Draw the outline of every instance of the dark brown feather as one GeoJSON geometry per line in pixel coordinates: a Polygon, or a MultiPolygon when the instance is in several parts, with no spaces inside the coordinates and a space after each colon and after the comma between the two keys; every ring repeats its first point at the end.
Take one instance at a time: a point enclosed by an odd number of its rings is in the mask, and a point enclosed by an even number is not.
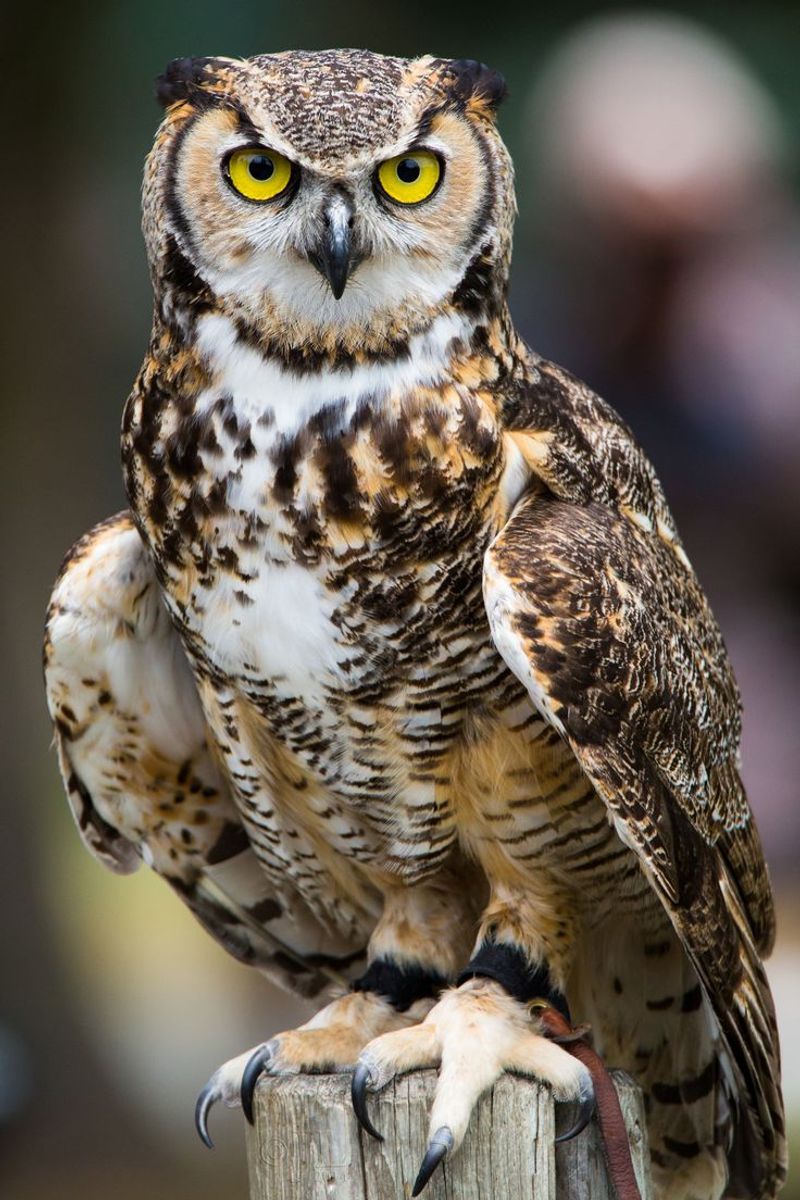
{"type": "Polygon", "coordinates": [[[721,635],[676,535],[656,478],[625,426],[608,407],[558,368],[539,362],[538,384],[512,399],[507,413],[516,426],[530,429],[533,468],[550,491],[525,498],[487,555],[487,603],[496,643],[542,710],[563,732],[580,763],[612,814],[621,837],[636,850],[699,974],[729,1048],[742,1092],[739,1142],[760,1147],[760,1188],[768,1195],[783,1172],[783,1126],[777,1038],[771,995],[758,957],[772,945],[774,922],[769,879],[738,771],[740,701],[721,635]]]}

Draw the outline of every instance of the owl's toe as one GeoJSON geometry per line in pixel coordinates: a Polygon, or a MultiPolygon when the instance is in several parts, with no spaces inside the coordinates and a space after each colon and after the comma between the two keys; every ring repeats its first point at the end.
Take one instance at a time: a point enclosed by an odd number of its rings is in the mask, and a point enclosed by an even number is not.
{"type": "Polygon", "coordinates": [[[396,1075],[435,1066],[440,1062],[441,1048],[434,1028],[424,1021],[411,1027],[392,1031],[375,1038],[365,1046],[359,1057],[354,1071],[351,1092],[354,1112],[362,1128],[369,1134],[379,1140],[384,1140],[370,1118],[367,1105],[367,1094],[381,1091],[396,1075]]]}
{"type": "Polygon", "coordinates": [[[596,1099],[593,1085],[590,1078],[582,1077],[580,1083],[580,1090],[578,1098],[578,1111],[573,1125],[566,1131],[558,1135],[554,1139],[556,1143],[564,1143],[575,1137],[583,1131],[589,1123],[596,1109],[596,1099]]]}
{"type": "Polygon", "coordinates": [[[262,1073],[267,1072],[276,1056],[277,1046],[277,1040],[273,1041],[257,1048],[249,1058],[242,1074],[240,1093],[241,1105],[245,1117],[250,1124],[254,1124],[253,1101],[255,1087],[262,1073]]]}
{"type": "MultiPolygon", "coordinates": [[[[336,1073],[352,1070],[365,1043],[388,1030],[412,1028],[430,1007],[430,1002],[418,1002],[400,1014],[386,1000],[376,994],[352,992],[333,1000],[302,1027],[276,1034],[269,1040],[230,1060],[217,1070],[200,1093],[195,1110],[195,1125],[201,1140],[208,1146],[213,1145],[208,1130],[209,1115],[214,1104],[221,1100],[228,1107],[242,1106],[245,1118],[253,1124],[255,1093],[262,1075],[288,1075],[304,1073],[336,1073]]],[[[365,1103],[361,1103],[361,1113],[366,1114],[365,1103]]]]}
{"type": "Polygon", "coordinates": [[[218,1091],[210,1081],[204,1087],[198,1096],[195,1108],[195,1125],[198,1135],[202,1141],[209,1149],[213,1149],[214,1145],[208,1130],[208,1117],[212,1107],[221,1097],[218,1091]]]}
{"type": "Polygon", "coordinates": [[[453,1132],[445,1126],[436,1131],[431,1137],[411,1193],[413,1198],[419,1196],[439,1165],[453,1148],[454,1141],[453,1132]]]}
{"type": "Polygon", "coordinates": [[[221,1101],[226,1107],[237,1107],[241,1102],[241,1092],[243,1076],[248,1064],[259,1051],[264,1050],[262,1045],[228,1061],[217,1069],[200,1092],[195,1107],[195,1127],[200,1138],[207,1147],[213,1148],[213,1142],[210,1136],[208,1126],[209,1116],[214,1105],[221,1101]]]}
{"type": "Polygon", "coordinates": [[[374,1125],[369,1115],[367,1107],[367,1090],[374,1087],[374,1078],[370,1066],[364,1062],[359,1062],[356,1066],[354,1071],[351,1088],[351,1096],[354,1112],[362,1128],[371,1136],[379,1141],[383,1141],[383,1136],[374,1125]]]}
{"type": "Polygon", "coordinates": [[[594,1088],[590,1072],[582,1062],[546,1036],[544,1023],[492,981],[475,979],[445,993],[421,1024],[375,1038],[363,1049],[354,1075],[352,1092],[354,1108],[362,1127],[374,1136],[380,1136],[369,1115],[367,1104],[368,1093],[381,1090],[395,1075],[426,1067],[440,1067],[429,1125],[429,1142],[411,1195],[419,1196],[438,1166],[460,1147],[478,1098],[506,1071],[527,1075],[550,1084],[555,1100],[578,1103],[578,1114],[570,1129],[556,1140],[563,1141],[579,1134],[594,1112],[594,1088]]]}

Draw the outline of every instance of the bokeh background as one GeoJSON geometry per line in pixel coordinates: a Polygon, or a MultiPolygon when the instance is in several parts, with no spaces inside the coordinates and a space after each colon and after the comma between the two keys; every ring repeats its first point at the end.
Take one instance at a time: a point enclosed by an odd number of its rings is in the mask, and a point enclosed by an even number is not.
{"type": "Polygon", "coordinates": [[[800,739],[798,735],[800,668],[800,217],[798,190],[800,12],[796,3],[738,2],[651,9],[570,3],[546,7],[523,3],[339,0],[140,0],[14,5],[3,20],[2,326],[5,350],[0,415],[2,694],[0,701],[0,1194],[10,1200],[246,1196],[239,1114],[215,1113],[216,1153],[207,1153],[192,1134],[194,1094],[218,1062],[303,1016],[303,1008],[224,956],[147,871],[122,880],[108,875],[82,850],[65,806],[49,741],[39,666],[40,632],[50,585],[64,551],[90,524],[124,505],[117,452],[120,410],[148,339],[150,296],[137,218],[140,168],[158,119],[151,83],[168,59],[185,54],[249,54],[292,47],[367,46],[384,52],[481,58],[504,71],[512,89],[500,121],[518,166],[520,208],[513,276],[513,309],[530,343],[583,376],[624,412],[657,465],[693,559],[722,625],[745,697],[744,771],[771,863],[779,907],[780,941],[770,968],[783,1030],[786,1091],[791,1124],[800,1127],[800,1036],[795,1025],[800,981],[800,739]]]}

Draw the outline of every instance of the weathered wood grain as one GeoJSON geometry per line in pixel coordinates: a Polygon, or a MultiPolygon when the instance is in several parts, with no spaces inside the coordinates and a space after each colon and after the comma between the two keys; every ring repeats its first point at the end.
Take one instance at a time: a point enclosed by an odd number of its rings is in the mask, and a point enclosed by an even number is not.
{"type": "MultiPolygon", "coordinates": [[[[407,1200],[425,1150],[428,1117],[436,1076],[432,1070],[403,1076],[369,1101],[373,1121],[386,1137],[381,1144],[360,1131],[349,1102],[350,1077],[344,1075],[267,1078],[258,1087],[255,1106],[256,1124],[247,1137],[252,1200],[407,1200]]],[[[434,1176],[424,1195],[429,1200],[615,1200],[605,1170],[596,1122],[571,1142],[554,1147],[555,1127],[567,1123],[572,1112],[556,1112],[548,1089],[530,1080],[505,1075],[479,1103],[462,1147],[434,1176]]],[[[647,1145],[641,1094],[624,1075],[614,1076],[631,1141],[635,1168],[644,1200],[652,1197],[647,1174],[647,1145]]]]}

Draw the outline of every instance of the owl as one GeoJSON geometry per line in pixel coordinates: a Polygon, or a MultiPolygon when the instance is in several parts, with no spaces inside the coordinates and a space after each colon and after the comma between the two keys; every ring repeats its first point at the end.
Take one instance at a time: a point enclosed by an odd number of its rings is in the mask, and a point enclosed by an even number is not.
{"type": "Polygon", "coordinates": [[[397,58],[353,50],[174,61],[157,84],[165,114],[144,172],[143,225],[154,291],[153,336],[123,414],[122,457],[129,508],[92,529],[66,556],[46,618],[45,679],[65,787],[84,843],[113,871],[152,867],[230,954],[323,1007],[309,1023],[277,1034],[215,1071],[197,1103],[197,1126],[205,1141],[214,1101],[251,1108],[261,1074],[352,1070],[355,1114],[371,1132],[370,1095],[402,1071],[440,1067],[417,1196],[442,1158],[457,1153],[478,1096],[506,1070],[538,1078],[579,1109],[574,1134],[593,1109],[592,1073],[552,1031],[590,1022],[598,1053],[635,1077],[645,1094],[654,1185],[660,1198],[774,1197],[786,1171],[775,1015],[762,961],[772,947],[775,922],[767,870],[739,774],[740,702],[722,639],[681,543],[654,471],[616,412],[566,371],[529,350],[516,333],[506,304],[515,204],[511,161],[495,125],[505,85],[497,73],[476,62],[397,58]]]}

